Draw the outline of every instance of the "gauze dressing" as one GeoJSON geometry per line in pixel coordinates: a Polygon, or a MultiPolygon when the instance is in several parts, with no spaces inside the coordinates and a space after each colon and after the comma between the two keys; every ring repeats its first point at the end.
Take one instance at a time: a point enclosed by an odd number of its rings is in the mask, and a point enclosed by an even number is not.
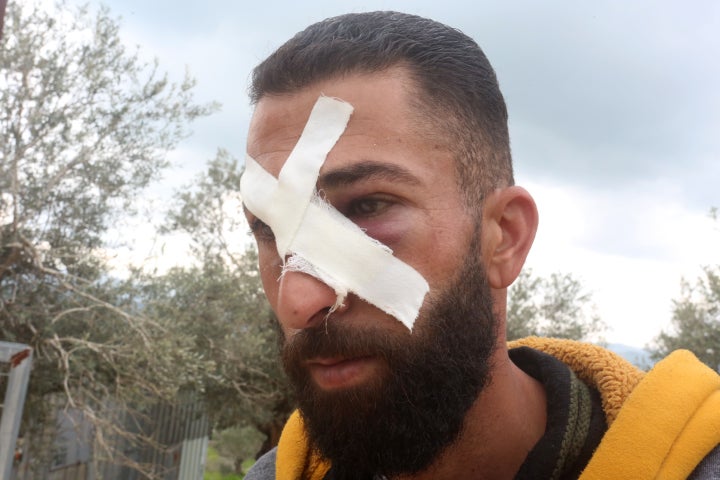
{"type": "Polygon", "coordinates": [[[246,157],[245,170],[241,180],[241,195],[246,208],[271,228],[274,233],[278,254],[283,260],[283,272],[298,271],[314,276],[334,290],[337,298],[333,309],[343,304],[347,294],[351,292],[397,319],[411,331],[429,287],[424,278],[413,268],[392,255],[391,249],[368,236],[356,225],[317,195],[315,190],[319,172],[327,156],[346,128],[353,110],[351,104],[321,95],[315,104],[299,139],[276,178],[266,171],[251,156],[246,157]]]}

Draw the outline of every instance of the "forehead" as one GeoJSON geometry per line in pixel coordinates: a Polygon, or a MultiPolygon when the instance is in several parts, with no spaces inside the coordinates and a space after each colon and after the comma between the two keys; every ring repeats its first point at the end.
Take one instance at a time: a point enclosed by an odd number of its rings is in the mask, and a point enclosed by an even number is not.
{"type": "Polygon", "coordinates": [[[404,68],[396,67],[377,73],[347,75],[315,84],[292,94],[265,96],[258,102],[252,119],[248,136],[248,154],[273,175],[277,175],[289,153],[298,141],[313,106],[320,95],[338,98],[351,104],[355,109],[346,129],[329,157],[337,157],[337,151],[353,150],[358,155],[372,155],[372,150],[399,148],[425,150],[433,135],[422,135],[420,113],[414,102],[416,88],[404,68]]]}

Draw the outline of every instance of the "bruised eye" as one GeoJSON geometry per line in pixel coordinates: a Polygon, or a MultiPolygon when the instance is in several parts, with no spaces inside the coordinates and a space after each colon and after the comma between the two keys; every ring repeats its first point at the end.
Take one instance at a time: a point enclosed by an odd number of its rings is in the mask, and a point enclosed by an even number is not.
{"type": "Polygon", "coordinates": [[[274,241],[275,237],[273,232],[270,226],[265,223],[261,220],[256,218],[250,224],[250,232],[255,238],[259,242],[267,242],[274,241]]]}
{"type": "Polygon", "coordinates": [[[348,207],[346,215],[351,218],[356,217],[369,217],[381,214],[391,206],[392,202],[383,198],[364,198],[352,201],[348,207]]]}

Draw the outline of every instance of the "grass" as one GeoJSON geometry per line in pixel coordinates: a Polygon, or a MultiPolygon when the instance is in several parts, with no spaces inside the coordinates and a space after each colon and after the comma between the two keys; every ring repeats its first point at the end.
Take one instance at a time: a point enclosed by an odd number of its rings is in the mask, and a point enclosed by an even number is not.
{"type": "MultiPolygon", "coordinates": [[[[203,480],[243,480],[244,476],[236,473],[231,473],[227,472],[228,465],[223,465],[221,456],[216,449],[210,446],[207,453],[206,470],[204,473],[203,480]]],[[[254,464],[255,460],[253,459],[247,459],[242,462],[242,468],[245,473],[254,464]]]]}

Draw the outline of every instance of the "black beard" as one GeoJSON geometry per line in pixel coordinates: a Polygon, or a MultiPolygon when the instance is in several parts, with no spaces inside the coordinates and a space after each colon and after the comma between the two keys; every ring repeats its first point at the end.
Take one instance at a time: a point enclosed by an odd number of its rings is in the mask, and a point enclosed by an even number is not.
{"type": "Polygon", "coordinates": [[[496,344],[498,324],[493,312],[491,293],[484,270],[472,252],[467,256],[468,262],[450,285],[429,301],[426,310],[417,321],[412,334],[389,334],[387,330],[369,321],[367,327],[347,327],[338,319],[298,333],[283,348],[283,364],[297,393],[300,410],[315,448],[332,462],[332,479],[372,478],[374,474],[391,475],[416,473],[426,469],[461,434],[466,414],[489,380],[490,360],[496,344]],[[318,356],[376,356],[383,359],[386,368],[369,384],[334,392],[323,391],[315,386],[303,361],[318,356]]]}

